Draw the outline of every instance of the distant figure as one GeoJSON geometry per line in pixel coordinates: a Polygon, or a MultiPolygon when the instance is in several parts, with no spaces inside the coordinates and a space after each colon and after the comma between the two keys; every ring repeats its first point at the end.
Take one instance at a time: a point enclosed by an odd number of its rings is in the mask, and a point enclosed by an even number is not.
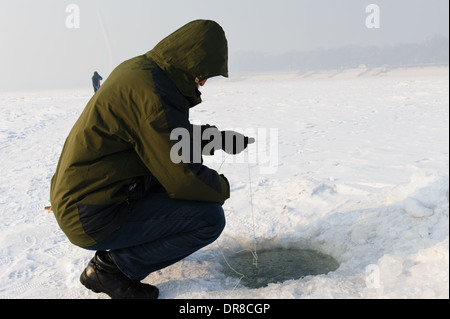
{"type": "Polygon", "coordinates": [[[94,86],[94,92],[98,92],[97,91],[100,87],[101,86],[100,81],[104,79],[96,72],[94,72],[94,74],[92,78],[93,88],[94,86]]]}

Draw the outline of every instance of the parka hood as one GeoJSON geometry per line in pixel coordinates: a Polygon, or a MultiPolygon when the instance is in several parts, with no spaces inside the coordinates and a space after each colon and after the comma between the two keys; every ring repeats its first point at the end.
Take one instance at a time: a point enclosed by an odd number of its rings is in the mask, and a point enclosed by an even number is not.
{"type": "Polygon", "coordinates": [[[228,77],[228,46],[225,34],[221,26],[215,22],[210,20],[195,20],[182,27],[164,39],[155,46],[154,49],[146,53],[147,57],[153,59],[158,65],[175,84],[180,92],[185,96],[189,98],[199,98],[199,95],[196,84],[203,80],[217,76],[221,76],[228,77]]]}

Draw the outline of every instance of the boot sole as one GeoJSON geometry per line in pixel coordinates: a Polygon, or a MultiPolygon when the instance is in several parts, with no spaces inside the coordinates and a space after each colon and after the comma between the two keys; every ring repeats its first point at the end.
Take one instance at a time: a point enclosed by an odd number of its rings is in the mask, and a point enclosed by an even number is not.
{"type": "MultiPolygon", "coordinates": [[[[92,291],[95,293],[103,293],[107,295],[112,299],[123,299],[123,297],[102,289],[98,288],[98,283],[94,282],[86,275],[86,271],[83,271],[83,272],[80,277],[80,281],[83,286],[92,291]]],[[[159,295],[159,291],[156,287],[155,289],[156,289],[155,295],[153,299],[157,299],[159,295]]]]}

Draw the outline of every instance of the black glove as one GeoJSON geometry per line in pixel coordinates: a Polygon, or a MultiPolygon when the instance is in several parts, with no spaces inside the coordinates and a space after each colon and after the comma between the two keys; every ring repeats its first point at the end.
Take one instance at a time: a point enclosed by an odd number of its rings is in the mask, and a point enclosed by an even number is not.
{"type": "Polygon", "coordinates": [[[250,138],[239,133],[234,131],[223,131],[221,132],[222,138],[222,148],[226,153],[231,154],[238,154],[245,150],[249,144],[251,144],[255,142],[255,138],[250,138]]]}

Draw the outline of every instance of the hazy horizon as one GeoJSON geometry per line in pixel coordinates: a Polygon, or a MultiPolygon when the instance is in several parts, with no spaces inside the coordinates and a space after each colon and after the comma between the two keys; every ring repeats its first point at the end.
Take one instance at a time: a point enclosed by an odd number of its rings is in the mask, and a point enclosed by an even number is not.
{"type": "Polygon", "coordinates": [[[372,0],[368,1],[354,0],[288,0],[272,1],[266,0],[192,1],[170,0],[162,2],[138,0],[99,0],[95,1],[79,0],[66,1],[56,0],[0,0],[0,42],[2,46],[0,53],[0,90],[8,90],[73,87],[85,85],[90,87],[90,78],[95,70],[106,77],[114,67],[123,61],[151,50],[161,39],[190,21],[197,19],[211,19],[217,21],[225,30],[229,42],[230,60],[240,52],[260,52],[274,55],[289,52],[313,51],[318,48],[329,49],[351,45],[358,46],[385,46],[412,43],[421,43],[431,37],[441,36],[449,38],[449,4],[448,0],[372,0]],[[378,27],[369,29],[365,21],[372,12],[365,12],[369,4],[376,4],[380,10],[378,27]],[[73,24],[72,14],[78,14],[71,9],[71,3],[79,10],[79,25],[73,24]]]}

